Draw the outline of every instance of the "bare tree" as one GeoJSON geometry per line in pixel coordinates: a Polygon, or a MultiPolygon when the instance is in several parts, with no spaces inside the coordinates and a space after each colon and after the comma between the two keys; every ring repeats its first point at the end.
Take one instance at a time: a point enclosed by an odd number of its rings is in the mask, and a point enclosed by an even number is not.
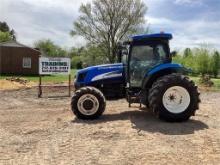
{"type": "Polygon", "coordinates": [[[123,38],[129,34],[132,34],[139,30],[140,28],[145,22],[144,16],[147,10],[146,5],[140,0],[93,0],[92,3],[82,4],[80,8],[80,15],[78,19],[74,23],[74,27],[71,33],[72,36],[77,35],[81,35],[86,39],[93,44],[102,45],[103,51],[105,51],[107,57],[110,62],[114,62],[116,58],[116,51],[117,43],[123,38]]]}

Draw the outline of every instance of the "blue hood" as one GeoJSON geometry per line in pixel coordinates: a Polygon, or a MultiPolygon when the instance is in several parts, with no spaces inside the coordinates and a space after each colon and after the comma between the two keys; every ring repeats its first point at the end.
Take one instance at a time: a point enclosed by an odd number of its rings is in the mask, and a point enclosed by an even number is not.
{"type": "Polygon", "coordinates": [[[86,85],[90,85],[96,83],[103,83],[104,81],[108,81],[108,83],[121,82],[124,80],[123,75],[124,70],[123,68],[123,64],[121,63],[117,63],[113,64],[108,64],[93,66],[89,67],[79,70],[76,76],[76,83],[78,83],[86,85]]]}
{"type": "Polygon", "coordinates": [[[115,63],[113,64],[106,64],[100,65],[92,66],[79,70],[78,73],[81,73],[89,71],[99,70],[114,69],[112,68],[116,69],[118,68],[118,69],[123,67],[123,64],[121,63],[115,63]]]}

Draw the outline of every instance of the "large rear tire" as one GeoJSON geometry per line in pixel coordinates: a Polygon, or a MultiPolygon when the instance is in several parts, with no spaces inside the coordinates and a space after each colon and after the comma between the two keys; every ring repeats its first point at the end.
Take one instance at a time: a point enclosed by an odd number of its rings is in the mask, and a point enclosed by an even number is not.
{"type": "Polygon", "coordinates": [[[78,89],[74,94],[72,98],[71,105],[72,110],[75,115],[80,119],[85,119],[87,120],[92,119],[96,119],[101,116],[105,109],[106,105],[106,103],[105,98],[101,91],[96,88],[92,87],[85,87],[78,89]]]}
{"type": "Polygon", "coordinates": [[[183,75],[177,74],[171,74],[163,77],[156,81],[153,85],[149,92],[148,101],[149,99],[149,105],[150,107],[153,111],[160,119],[165,120],[171,122],[176,122],[187,121],[190,117],[194,115],[199,106],[200,99],[199,98],[199,93],[197,87],[194,83],[193,81],[189,80],[189,78],[183,75]]]}

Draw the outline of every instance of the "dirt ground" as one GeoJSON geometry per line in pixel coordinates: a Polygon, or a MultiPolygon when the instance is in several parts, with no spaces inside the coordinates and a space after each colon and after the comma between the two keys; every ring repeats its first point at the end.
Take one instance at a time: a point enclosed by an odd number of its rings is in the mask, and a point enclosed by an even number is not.
{"type": "MultiPolygon", "coordinates": [[[[214,92],[202,92],[201,98],[202,102],[200,109],[190,121],[183,123],[168,123],[158,120],[149,111],[141,111],[136,107],[128,108],[126,100],[108,101],[105,113],[99,120],[91,121],[84,121],[76,119],[70,110],[70,98],[66,97],[44,97],[40,99],[37,98],[37,91],[34,87],[29,89],[25,89],[6,91],[0,91],[0,164],[68,164],[66,165],[74,164],[78,165],[83,164],[113,164],[118,165],[137,164],[141,165],[148,164],[220,164],[220,93],[214,92]]],[[[57,95],[54,90],[44,92],[51,95],[57,95]]]]}

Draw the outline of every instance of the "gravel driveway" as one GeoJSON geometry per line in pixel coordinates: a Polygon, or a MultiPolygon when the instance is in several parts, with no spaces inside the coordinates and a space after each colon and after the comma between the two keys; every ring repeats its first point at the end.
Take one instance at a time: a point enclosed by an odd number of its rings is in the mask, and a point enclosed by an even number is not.
{"type": "MultiPolygon", "coordinates": [[[[76,119],[70,110],[70,98],[66,97],[44,97],[40,99],[37,98],[37,91],[34,87],[30,89],[26,89],[7,91],[0,91],[0,164],[64,164],[74,164],[78,165],[83,164],[113,164],[117,165],[138,164],[216,164],[220,164],[220,93],[214,92],[202,92],[201,96],[202,102],[200,109],[192,119],[187,122],[181,123],[167,123],[159,120],[149,112],[145,110],[139,110],[137,105],[129,109],[126,100],[108,101],[105,113],[99,120],[89,121],[84,121],[76,119]]],[[[54,90],[49,93],[56,95],[54,90]]]]}

